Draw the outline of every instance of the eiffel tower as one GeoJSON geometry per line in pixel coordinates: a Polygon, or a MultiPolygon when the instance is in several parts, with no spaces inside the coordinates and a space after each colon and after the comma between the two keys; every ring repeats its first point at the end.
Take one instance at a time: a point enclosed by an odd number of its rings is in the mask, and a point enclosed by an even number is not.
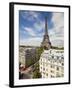
{"type": "Polygon", "coordinates": [[[51,43],[49,39],[48,31],[47,18],[46,16],[45,18],[45,32],[42,43],[41,42],[41,47],[42,47],[47,50],[49,50],[51,47],[51,43]]]}

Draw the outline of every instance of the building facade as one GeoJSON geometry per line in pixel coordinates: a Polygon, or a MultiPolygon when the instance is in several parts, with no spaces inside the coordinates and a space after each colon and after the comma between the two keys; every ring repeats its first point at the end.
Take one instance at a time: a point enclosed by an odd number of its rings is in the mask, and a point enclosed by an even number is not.
{"type": "Polygon", "coordinates": [[[60,77],[64,77],[64,50],[48,49],[50,50],[44,50],[44,51],[41,55],[39,62],[39,66],[42,77],[43,78],[53,78],[60,77]]]}
{"type": "Polygon", "coordinates": [[[20,45],[19,50],[19,61],[24,68],[25,68],[29,66],[35,62],[36,54],[36,49],[34,48],[29,48],[21,47],[20,45]]]}

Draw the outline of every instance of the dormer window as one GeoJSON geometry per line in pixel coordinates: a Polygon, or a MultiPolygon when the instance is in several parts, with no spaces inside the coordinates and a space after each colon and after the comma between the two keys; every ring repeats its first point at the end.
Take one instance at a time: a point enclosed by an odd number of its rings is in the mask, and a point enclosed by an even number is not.
{"type": "Polygon", "coordinates": [[[57,56],[57,59],[59,59],[59,56],[57,56]]]}
{"type": "Polygon", "coordinates": [[[64,63],[62,63],[62,66],[64,66],[64,63]]]}
{"type": "Polygon", "coordinates": [[[62,59],[64,59],[63,55],[61,58],[62,59]]]}
{"type": "Polygon", "coordinates": [[[54,58],[54,56],[51,57],[54,58]]]}

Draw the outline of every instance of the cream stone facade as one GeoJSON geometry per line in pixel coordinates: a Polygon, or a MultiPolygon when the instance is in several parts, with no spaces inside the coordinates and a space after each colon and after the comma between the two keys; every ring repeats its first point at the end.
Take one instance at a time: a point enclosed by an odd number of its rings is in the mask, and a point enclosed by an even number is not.
{"type": "Polygon", "coordinates": [[[60,77],[64,77],[64,50],[48,49],[50,50],[44,50],[44,51],[41,55],[39,62],[39,66],[42,77],[43,78],[53,78],[60,77]]]}

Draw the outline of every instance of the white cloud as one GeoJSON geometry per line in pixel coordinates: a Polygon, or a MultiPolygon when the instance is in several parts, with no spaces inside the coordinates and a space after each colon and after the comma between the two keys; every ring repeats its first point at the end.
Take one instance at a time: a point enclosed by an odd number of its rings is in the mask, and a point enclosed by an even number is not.
{"type": "Polygon", "coordinates": [[[38,37],[35,37],[31,38],[20,40],[20,45],[24,45],[33,46],[40,46],[42,40],[43,39],[38,37]]]}
{"type": "Polygon", "coordinates": [[[33,26],[31,27],[26,27],[22,26],[23,30],[25,30],[30,34],[28,35],[35,36],[36,36],[36,33],[37,33],[37,36],[42,36],[40,35],[42,34],[38,33],[37,32],[39,32],[45,28],[45,22],[43,21],[39,18],[40,14],[40,13],[32,11],[28,12],[30,11],[25,11],[21,13],[22,17],[25,19],[30,20],[28,21],[33,21],[34,20],[33,26]]]}
{"type": "Polygon", "coordinates": [[[26,27],[22,26],[22,30],[23,29],[22,31],[28,31],[26,32],[31,36],[37,36],[35,37],[39,36],[37,37],[42,36],[43,36],[43,33],[37,33],[40,32],[44,32],[42,30],[46,29],[45,28],[45,22],[43,20],[43,22],[40,20],[38,20],[38,21],[34,23],[32,27],[26,27]]]}
{"type": "Polygon", "coordinates": [[[49,34],[52,45],[57,46],[64,46],[64,17],[63,13],[53,13],[52,21],[54,25],[55,26],[51,29],[53,30],[49,30],[49,34]]]}
{"type": "Polygon", "coordinates": [[[64,20],[63,13],[53,13],[53,17],[52,20],[54,23],[55,28],[56,27],[60,27],[64,25],[64,21],[62,20],[64,20]]]}
{"type": "Polygon", "coordinates": [[[24,11],[23,13],[22,11],[22,16],[23,18],[28,20],[31,21],[37,19],[38,19],[39,15],[40,14],[33,11],[24,11]]]}
{"type": "Polygon", "coordinates": [[[35,32],[34,32],[33,28],[28,27],[23,27],[25,31],[26,30],[29,35],[32,36],[36,36],[35,32]]]}
{"type": "Polygon", "coordinates": [[[40,31],[44,29],[45,27],[45,22],[40,20],[37,21],[39,22],[34,23],[34,28],[38,31],[40,31]]]}

